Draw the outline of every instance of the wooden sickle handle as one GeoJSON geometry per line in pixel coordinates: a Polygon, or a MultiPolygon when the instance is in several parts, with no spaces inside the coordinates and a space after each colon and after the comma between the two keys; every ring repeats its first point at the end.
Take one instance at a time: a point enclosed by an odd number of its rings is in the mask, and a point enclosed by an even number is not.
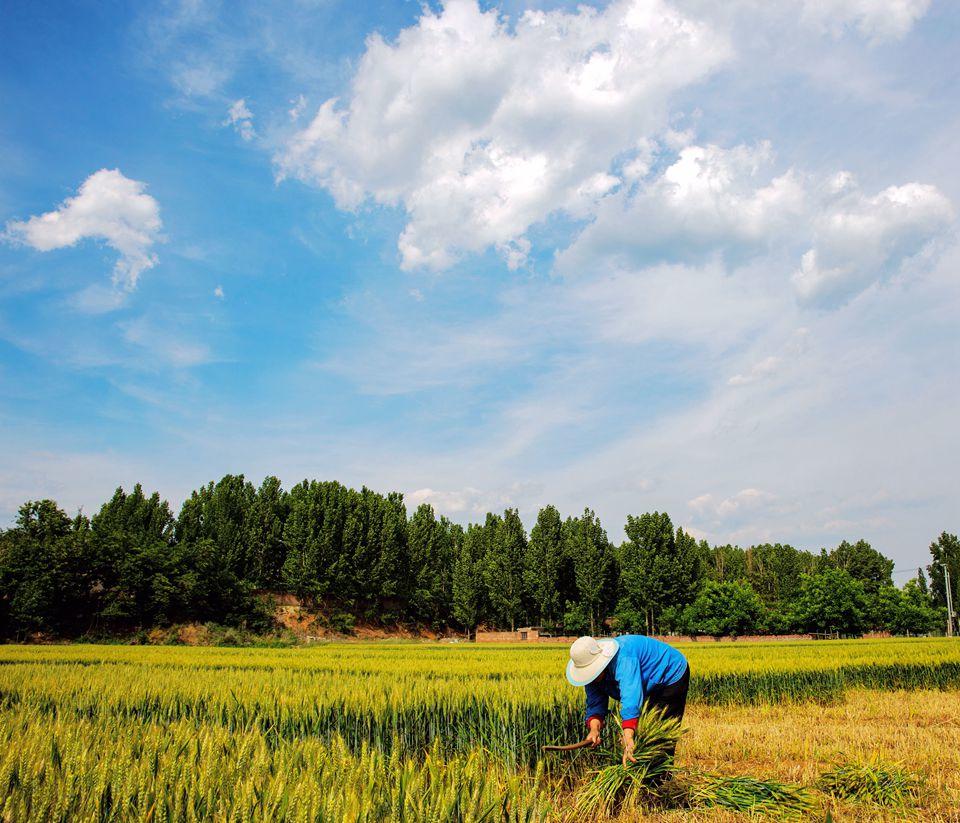
{"type": "Polygon", "coordinates": [[[542,751],[571,751],[580,749],[591,745],[591,741],[587,738],[582,741],[574,744],[562,745],[546,745],[542,746],[542,751]]]}

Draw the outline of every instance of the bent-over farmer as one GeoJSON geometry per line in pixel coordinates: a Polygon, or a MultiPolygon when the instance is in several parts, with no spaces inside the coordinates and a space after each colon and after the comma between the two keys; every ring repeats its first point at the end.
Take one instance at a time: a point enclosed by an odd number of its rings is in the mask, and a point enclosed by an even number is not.
{"type": "Polygon", "coordinates": [[[586,721],[589,731],[587,738],[594,747],[598,745],[610,698],[621,702],[623,764],[633,760],[634,736],[641,707],[662,708],[665,716],[682,720],[689,686],[689,666],[685,657],[668,644],[650,637],[638,635],[626,635],[611,639],[597,639],[587,636],[581,637],[572,644],[565,675],[572,685],[586,688],[586,721]]]}

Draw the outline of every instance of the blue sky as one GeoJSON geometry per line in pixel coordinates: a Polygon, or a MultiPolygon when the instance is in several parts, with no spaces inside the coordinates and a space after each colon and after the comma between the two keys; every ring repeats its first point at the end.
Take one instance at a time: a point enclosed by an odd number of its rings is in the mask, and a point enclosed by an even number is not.
{"type": "Polygon", "coordinates": [[[141,482],[178,504],[192,488],[229,472],[280,476],[288,485],[308,476],[402,492],[462,522],[514,505],[529,524],[546,502],[570,514],[592,506],[618,541],[626,514],[659,509],[710,542],[782,540],[811,550],[864,536],[906,568],[927,562],[927,544],[943,529],[957,531],[960,261],[957,244],[960,8],[944,0],[727,0],[622,0],[607,4],[266,2],[183,1],[157,4],[6,2],[0,15],[0,449],[0,518],[8,523],[25,499],[49,496],[89,512],[118,486],[141,482]]]}

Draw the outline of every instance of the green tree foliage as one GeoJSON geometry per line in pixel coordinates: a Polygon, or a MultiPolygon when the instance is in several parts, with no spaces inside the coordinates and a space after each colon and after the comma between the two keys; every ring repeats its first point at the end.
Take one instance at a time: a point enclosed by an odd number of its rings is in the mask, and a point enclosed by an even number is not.
{"type": "Polygon", "coordinates": [[[486,581],[484,571],[484,561],[487,550],[487,531],[483,525],[471,524],[463,536],[454,564],[452,587],[453,618],[471,635],[486,618],[489,612],[486,581]]]}
{"type": "Polygon", "coordinates": [[[941,611],[935,607],[928,592],[924,591],[919,576],[906,584],[902,590],[891,585],[880,588],[873,597],[872,626],[879,630],[887,630],[894,634],[905,635],[920,635],[927,634],[941,626],[941,611]]]}
{"type": "Polygon", "coordinates": [[[863,540],[816,555],[781,544],[712,547],[675,527],[666,512],[628,518],[625,542],[615,550],[593,510],[562,522],[558,509],[547,505],[539,513],[529,539],[515,508],[463,529],[423,505],[408,515],[402,496],[348,488],[336,482],[303,481],[286,493],[277,477],[267,477],[257,489],[241,475],[228,475],[191,493],[175,519],[160,494],[119,488],[90,521],[81,515],[71,519],[51,500],[33,501],[21,507],[14,526],[0,533],[0,637],[122,632],[178,621],[210,621],[259,628],[271,622],[260,595],[266,591],[291,592],[328,610],[346,628],[358,617],[390,623],[403,620],[434,626],[513,628],[526,620],[571,631],[603,633],[610,616],[617,631],[688,631],[711,634],[793,630],[859,632],[871,627],[919,635],[943,626],[943,566],[960,578],[960,546],[955,536],[945,533],[933,544],[930,589],[922,572],[901,591],[891,584],[892,563],[863,540]]]}
{"type": "Polygon", "coordinates": [[[357,492],[334,482],[305,481],[292,488],[289,497],[289,512],[283,531],[286,553],[282,574],[284,585],[300,597],[316,602],[329,599],[348,609],[356,608],[368,616],[383,614],[385,608],[397,610],[390,616],[398,617],[407,596],[410,577],[406,511],[400,494],[381,495],[365,488],[357,492]]]}
{"type": "Polygon", "coordinates": [[[800,595],[796,605],[796,619],[799,626],[806,631],[820,633],[837,632],[850,635],[860,634],[869,626],[871,605],[862,582],[854,578],[843,569],[827,568],[816,574],[803,576],[800,595]]]}
{"type": "Polygon", "coordinates": [[[4,533],[0,542],[0,600],[5,604],[0,612],[1,626],[6,633],[18,636],[33,632],[74,633],[85,628],[91,616],[89,595],[91,558],[88,520],[79,515],[72,521],[52,500],[30,501],[20,507],[15,527],[4,533]]]}
{"type": "Polygon", "coordinates": [[[524,564],[524,578],[530,597],[532,613],[542,625],[555,626],[561,620],[564,604],[575,597],[572,563],[565,547],[564,528],[559,511],[553,506],[546,506],[540,510],[536,522],[531,531],[524,564]]]}
{"type": "Polygon", "coordinates": [[[452,608],[454,568],[462,529],[455,527],[445,518],[437,519],[431,505],[424,503],[419,506],[410,519],[407,529],[407,540],[410,558],[410,587],[408,597],[408,608],[410,616],[417,620],[439,627],[445,622],[452,608]]]}
{"type": "Polygon", "coordinates": [[[719,582],[744,581],[748,579],[747,570],[747,556],[745,551],[739,547],[727,544],[711,548],[705,553],[704,560],[705,574],[711,579],[719,582]]]}
{"type": "Polygon", "coordinates": [[[932,562],[927,568],[930,588],[935,604],[944,608],[947,604],[944,568],[948,569],[951,579],[951,588],[954,614],[960,614],[960,539],[955,535],[944,531],[930,546],[932,562]]]}
{"type": "Polygon", "coordinates": [[[244,479],[244,475],[226,475],[216,483],[211,482],[195,492],[184,503],[176,522],[176,540],[182,544],[196,544],[204,540],[210,541],[220,559],[226,566],[228,571],[238,579],[251,579],[254,563],[252,542],[248,520],[256,495],[253,485],[244,479]]]}
{"type": "Polygon", "coordinates": [[[586,508],[580,518],[568,518],[564,526],[564,536],[565,550],[572,563],[576,588],[576,607],[587,619],[591,633],[597,633],[602,627],[605,614],[615,596],[617,567],[615,552],[599,519],[592,510],[586,508]]]}
{"type": "Polygon", "coordinates": [[[250,579],[258,589],[276,590],[282,586],[282,572],[286,557],[286,545],[283,538],[284,525],[289,513],[289,495],[282,488],[279,478],[272,476],[265,478],[252,500],[248,515],[245,520],[247,535],[250,579]]]}
{"type": "Polygon", "coordinates": [[[645,615],[648,633],[653,633],[656,629],[661,612],[668,608],[679,609],[692,602],[702,579],[704,568],[704,557],[701,548],[694,539],[679,528],[674,532],[671,518],[665,513],[654,512],[636,517],[628,515],[626,529],[627,540],[621,547],[620,556],[622,588],[625,608],[645,615]]]}
{"type": "Polygon", "coordinates": [[[527,553],[527,542],[524,527],[516,509],[507,509],[502,518],[493,519],[489,514],[486,527],[489,531],[488,551],[484,568],[488,599],[491,609],[491,615],[499,625],[509,626],[512,632],[523,615],[525,598],[524,579],[524,559],[527,553]]]}
{"type": "Polygon", "coordinates": [[[717,637],[730,635],[734,636],[752,634],[758,631],[763,605],[755,590],[747,583],[737,582],[719,582],[708,580],[700,591],[693,603],[684,610],[683,620],[690,634],[705,634],[717,637]]]}
{"type": "Polygon", "coordinates": [[[816,564],[815,557],[808,552],[801,552],[788,544],[761,544],[746,550],[745,555],[747,574],[747,580],[769,608],[793,601],[799,593],[802,576],[813,572],[816,564]]]}
{"type": "Polygon", "coordinates": [[[922,574],[915,579],[908,581],[901,593],[899,606],[894,619],[889,625],[890,630],[895,634],[924,635],[942,627],[942,613],[934,605],[924,585],[922,574]]]}
{"type": "Polygon", "coordinates": [[[826,564],[831,567],[843,570],[862,583],[866,592],[872,595],[883,587],[893,586],[891,574],[895,563],[876,550],[866,540],[859,540],[855,543],[843,542],[826,556],[826,564]]]}
{"type": "Polygon", "coordinates": [[[350,565],[343,548],[345,527],[349,508],[348,489],[337,482],[304,481],[291,489],[289,496],[289,511],[283,533],[287,551],[282,573],[285,587],[303,599],[317,601],[329,594],[334,597],[342,597],[347,590],[350,577],[350,565]]]}
{"type": "Polygon", "coordinates": [[[155,492],[148,498],[139,483],[128,495],[121,487],[91,520],[91,540],[96,561],[94,568],[98,621],[102,628],[125,628],[164,624],[183,615],[188,609],[180,587],[179,550],[174,550],[174,521],[169,505],[155,492]]]}
{"type": "Polygon", "coordinates": [[[401,494],[395,493],[383,496],[364,487],[359,493],[347,490],[347,514],[343,536],[342,550],[347,573],[341,584],[341,591],[346,604],[358,604],[367,618],[379,614],[393,620],[400,616],[407,589],[409,562],[406,540],[406,512],[401,494]],[[384,613],[385,608],[390,610],[389,614],[384,613]]]}

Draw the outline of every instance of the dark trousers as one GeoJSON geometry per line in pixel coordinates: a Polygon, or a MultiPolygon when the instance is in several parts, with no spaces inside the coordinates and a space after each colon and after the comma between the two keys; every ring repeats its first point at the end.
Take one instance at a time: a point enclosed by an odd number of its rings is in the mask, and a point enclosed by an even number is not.
{"type": "MultiPolygon", "coordinates": [[[[676,719],[682,721],[685,709],[689,685],[690,670],[688,665],[682,677],[675,683],[669,685],[654,687],[649,691],[645,701],[645,706],[649,708],[662,708],[664,712],[664,717],[676,719]]],[[[670,755],[674,756],[676,745],[670,747],[670,755]]]]}
{"type": "Polygon", "coordinates": [[[658,686],[651,688],[646,697],[645,704],[648,708],[663,708],[665,717],[682,720],[684,714],[689,686],[690,670],[688,665],[682,677],[676,682],[670,685],[658,686]]]}

